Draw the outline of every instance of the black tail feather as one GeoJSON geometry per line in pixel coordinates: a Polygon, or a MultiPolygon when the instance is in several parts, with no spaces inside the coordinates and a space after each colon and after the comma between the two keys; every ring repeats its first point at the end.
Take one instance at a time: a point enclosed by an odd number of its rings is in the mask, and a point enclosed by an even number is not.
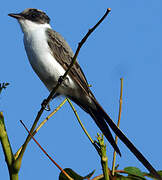
{"type": "Polygon", "coordinates": [[[113,137],[108,126],[105,121],[101,113],[100,115],[100,112],[92,109],[91,108],[89,113],[94,120],[97,125],[100,129],[104,135],[113,147],[117,153],[121,156],[120,150],[119,149],[116,143],[115,142],[113,137]]]}
{"type": "MultiPolygon", "coordinates": [[[[105,129],[104,131],[102,130],[106,128],[102,127],[108,124],[114,132],[122,141],[136,157],[148,170],[151,174],[155,176],[157,179],[162,180],[162,179],[155,169],[153,167],[141,153],[131,142],[123,133],[116,125],[107,114],[103,109],[98,103],[97,100],[95,103],[97,108],[97,112],[93,113],[95,117],[94,118],[90,112],[91,117],[92,116],[96,123],[104,134],[113,147],[115,147],[114,144],[110,138],[112,135],[109,134],[110,130],[109,129],[108,135],[105,135],[105,129]],[[105,122],[105,120],[103,124],[103,120],[101,123],[101,119],[106,120],[107,124],[105,122]],[[100,116],[100,117],[97,116],[101,115],[100,116]]],[[[117,149],[115,148],[114,148],[115,150],[117,149]]]]}
{"type": "Polygon", "coordinates": [[[94,97],[93,101],[96,107],[96,109],[95,109],[91,107],[87,104],[83,103],[77,99],[73,97],[68,97],[72,100],[82,108],[85,112],[89,113],[94,120],[97,125],[103,133],[107,139],[113,147],[118,154],[121,155],[120,151],[113,138],[109,128],[108,125],[110,126],[110,127],[114,132],[120,139],[128,148],[136,157],[146,168],[147,170],[159,180],[162,180],[162,179],[160,176],[153,167],[147,160],[140,152],[130,141],[116,125],[107,114],[95,99],[94,97]]]}

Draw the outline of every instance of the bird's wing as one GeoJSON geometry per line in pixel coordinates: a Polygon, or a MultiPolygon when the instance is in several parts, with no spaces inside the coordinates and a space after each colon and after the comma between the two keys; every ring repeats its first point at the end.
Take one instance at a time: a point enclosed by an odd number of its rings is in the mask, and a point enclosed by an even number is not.
{"type": "MultiPolygon", "coordinates": [[[[72,50],[65,40],[62,38],[60,34],[50,29],[48,29],[47,32],[49,38],[48,39],[48,44],[51,49],[51,51],[53,54],[55,58],[65,70],[66,71],[70,64],[73,57],[73,53],[72,50]]],[[[98,109],[96,109],[98,106],[94,109],[85,103],[83,103],[79,100],[78,102],[78,99],[72,96],[72,97],[69,98],[71,99],[88,113],[90,114],[95,121],[98,126],[107,138],[108,140],[112,145],[116,151],[117,152],[120,154],[120,151],[116,144],[110,131],[103,117],[101,116],[100,118],[100,113],[97,112],[98,109]]],[[[73,80],[78,84],[83,91],[83,93],[84,93],[91,97],[91,98],[94,102],[94,105],[97,105],[97,101],[96,100],[89,88],[88,85],[88,83],[84,74],[77,61],[76,62],[71,69],[68,75],[70,75],[73,80]]]]}
{"type": "MultiPolygon", "coordinates": [[[[52,54],[59,63],[65,70],[65,72],[68,68],[71,62],[74,55],[72,50],[68,44],[61,35],[57,32],[51,29],[47,29],[48,39],[48,44],[51,49],[52,54]]],[[[77,60],[71,69],[69,73],[69,75],[85,92],[86,93],[91,93],[91,91],[89,89],[87,80],[77,60]]]]}

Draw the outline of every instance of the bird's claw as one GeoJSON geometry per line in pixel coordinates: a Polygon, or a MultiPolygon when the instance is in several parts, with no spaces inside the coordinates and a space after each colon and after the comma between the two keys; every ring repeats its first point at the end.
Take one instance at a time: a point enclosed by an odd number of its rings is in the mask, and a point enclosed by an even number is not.
{"type": "Polygon", "coordinates": [[[63,76],[60,76],[58,80],[58,83],[61,84],[62,83],[64,79],[63,80],[63,76]]]}
{"type": "Polygon", "coordinates": [[[49,102],[48,104],[46,99],[44,99],[41,105],[43,109],[47,110],[45,111],[50,111],[51,110],[50,107],[49,102]]]}

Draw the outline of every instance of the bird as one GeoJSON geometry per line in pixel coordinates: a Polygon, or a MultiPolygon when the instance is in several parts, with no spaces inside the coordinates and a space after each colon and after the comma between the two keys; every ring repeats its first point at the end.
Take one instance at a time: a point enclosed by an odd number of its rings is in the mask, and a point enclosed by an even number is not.
{"type": "MultiPolygon", "coordinates": [[[[50,24],[50,19],[46,13],[41,10],[33,8],[28,8],[20,13],[11,13],[7,15],[17,19],[22,31],[24,35],[23,39],[26,52],[30,63],[33,69],[40,79],[44,84],[50,92],[51,92],[56,85],[60,77],[65,73],[69,66],[71,62],[74,55],[72,49],[62,36],[57,32],[53,30],[50,24]]],[[[67,97],[79,106],[86,112],[90,115],[104,135],[109,142],[117,153],[121,155],[119,148],[115,142],[113,137],[110,131],[110,127],[114,132],[129,149],[146,168],[156,177],[160,178],[156,171],[143,155],[141,153],[125,135],[116,125],[113,121],[98,102],[93,94],[90,89],[87,79],[82,70],[77,60],[63,82],[58,89],[53,97],[63,96],[67,97]]]]}

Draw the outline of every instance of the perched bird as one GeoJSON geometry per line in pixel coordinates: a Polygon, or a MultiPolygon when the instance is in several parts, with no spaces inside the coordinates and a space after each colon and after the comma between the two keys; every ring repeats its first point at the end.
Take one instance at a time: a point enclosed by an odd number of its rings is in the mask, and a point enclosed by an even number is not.
{"type": "MultiPolygon", "coordinates": [[[[37,9],[29,8],[18,14],[9,14],[9,16],[17,19],[19,23],[24,34],[24,44],[27,55],[30,63],[32,67],[41,80],[50,91],[55,87],[57,83],[59,78],[64,74],[72,60],[73,56],[72,50],[68,44],[60,34],[53,30],[50,25],[50,18],[42,11],[37,9]]],[[[156,176],[158,176],[157,172],[145,158],[136,148],[122,132],[111,119],[99,104],[89,88],[87,80],[78,62],[76,62],[71,69],[69,73],[66,78],[57,91],[55,97],[61,95],[68,97],[78,105],[91,116],[97,125],[118,154],[122,155],[121,154],[119,149],[115,142],[109,129],[109,125],[115,133],[123,142],[143,164],[150,172],[156,176]]]]}

